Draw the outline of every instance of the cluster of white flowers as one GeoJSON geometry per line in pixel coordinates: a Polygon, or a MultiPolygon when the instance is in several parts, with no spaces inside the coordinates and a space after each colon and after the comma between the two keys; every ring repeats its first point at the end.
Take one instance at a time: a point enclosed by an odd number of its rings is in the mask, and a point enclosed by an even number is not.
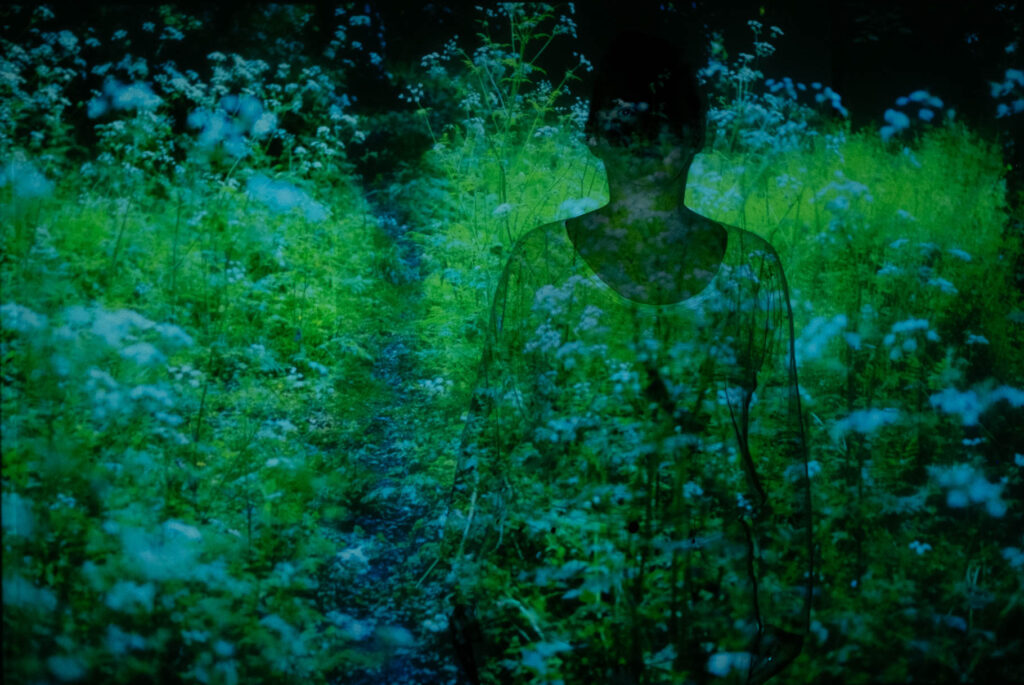
{"type": "Polygon", "coordinates": [[[869,203],[873,202],[873,196],[867,186],[851,179],[847,179],[841,170],[836,170],[837,180],[827,184],[814,195],[813,201],[817,202],[827,198],[825,205],[826,210],[833,214],[840,214],[850,209],[856,202],[861,201],[869,203]]]}
{"type": "Polygon", "coordinates": [[[910,353],[916,351],[919,345],[918,335],[922,335],[926,341],[937,342],[941,339],[938,334],[930,328],[928,320],[911,318],[892,325],[889,333],[884,336],[883,341],[885,346],[891,348],[889,358],[894,361],[902,358],[904,352],[910,353]]]}
{"type": "MultiPolygon", "coordinates": [[[[795,342],[795,352],[798,365],[820,358],[827,349],[830,342],[840,334],[844,332],[848,322],[846,314],[839,314],[830,318],[822,316],[816,316],[803,328],[795,342]]],[[[859,338],[854,334],[849,334],[854,337],[847,337],[847,342],[855,348],[859,346],[859,338]]]]}
{"type": "Polygon", "coordinates": [[[561,334],[556,328],[545,322],[540,325],[536,330],[533,338],[526,343],[524,347],[524,352],[528,354],[537,351],[543,354],[549,353],[555,350],[561,345],[562,339],[561,334]]]}
{"type": "Polygon", "coordinates": [[[684,498],[689,499],[703,495],[703,489],[696,483],[689,481],[683,485],[683,494],[684,498]]]}
{"type": "Polygon", "coordinates": [[[202,371],[193,368],[191,364],[184,364],[180,366],[171,365],[167,367],[167,371],[175,381],[186,383],[193,388],[198,388],[201,384],[204,376],[202,371]]]}
{"type": "Polygon", "coordinates": [[[12,331],[24,335],[31,334],[45,329],[48,323],[47,316],[39,314],[24,306],[14,303],[6,303],[0,307],[0,324],[5,331],[12,331]]]}
{"type": "Polygon", "coordinates": [[[0,167],[0,188],[10,185],[15,198],[28,199],[45,197],[51,194],[54,188],[54,183],[49,179],[31,163],[25,160],[13,160],[0,167]]]}
{"type": "Polygon", "coordinates": [[[96,118],[112,110],[149,110],[156,109],[162,103],[162,99],[155,94],[149,84],[145,82],[122,83],[116,78],[108,77],[104,84],[103,91],[92,98],[87,105],[87,114],[89,118],[96,118]]]}
{"type": "Polygon", "coordinates": [[[1024,70],[1010,68],[1005,70],[1004,77],[1001,82],[990,82],[991,96],[996,99],[1003,99],[1006,101],[997,103],[996,117],[1001,118],[1016,115],[1024,112],[1024,70]]]}
{"type": "MultiPolygon", "coordinates": [[[[900,110],[891,108],[886,110],[884,114],[885,125],[881,126],[880,133],[882,139],[886,141],[903,131],[911,129],[913,121],[928,123],[933,121],[937,111],[943,107],[943,101],[937,97],[924,90],[918,90],[908,95],[897,98],[895,106],[909,110],[910,114],[900,110]]],[[[955,114],[953,109],[949,107],[946,111],[946,118],[951,120],[955,114]]]]}
{"type": "Polygon", "coordinates": [[[1007,505],[1000,497],[1005,483],[993,483],[987,480],[983,473],[969,464],[957,464],[950,467],[928,467],[929,472],[938,485],[947,490],[946,504],[952,508],[963,508],[971,504],[984,504],[989,514],[997,519],[1006,513],[1007,505]]]}
{"type": "Polygon", "coordinates": [[[869,434],[873,433],[883,426],[899,421],[900,414],[897,408],[873,409],[857,410],[846,417],[835,422],[830,430],[830,434],[833,440],[837,440],[842,436],[851,431],[863,434],[869,434]]]}
{"type": "Polygon", "coordinates": [[[559,208],[559,214],[569,217],[579,216],[598,208],[599,204],[598,199],[591,197],[584,197],[582,198],[571,198],[564,201],[559,208]]]}
{"type": "Polygon", "coordinates": [[[297,209],[301,211],[309,221],[318,222],[328,218],[327,210],[319,203],[313,200],[306,192],[287,182],[273,180],[263,174],[257,173],[250,177],[247,183],[247,190],[249,195],[266,206],[275,213],[282,213],[297,209]]]}
{"type": "Polygon", "coordinates": [[[1002,550],[1002,557],[1007,560],[1012,568],[1016,569],[1020,568],[1024,568],[1024,552],[1020,548],[1012,547],[1007,547],[1002,550]]]}
{"type": "Polygon", "coordinates": [[[295,367],[290,367],[285,378],[285,384],[291,389],[300,389],[306,386],[307,382],[303,373],[302,373],[295,367]]]}
{"type": "Polygon", "coordinates": [[[932,549],[931,545],[927,543],[922,543],[916,540],[914,540],[909,544],[909,548],[915,551],[919,556],[932,549]]]}
{"type": "Polygon", "coordinates": [[[748,671],[750,664],[751,654],[746,652],[718,652],[711,655],[708,661],[707,668],[708,672],[715,676],[724,677],[734,670],[738,671],[742,673],[748,671]]]}
{"type": "Polygon", "coordinates": [[[454,384],[451,380],[439,376],[432,379],[423,379],[416,384],[427,393],[431,397],[442,397],[448,394],[451,390],[454,384]]]}
{"type": "Polygon", "coordinates": [[[277,127],[277,117],[271,112],[265,110],[259,99],[249,95],[225,95],[220,100],[219,107],[211,111],[205,108],[199,108],[191,112],[188,117],[189,126],[200,130],[197,142],[201,149],[211,150],[220,145],[230,154],[235,157],[242,157],[248,154],[249,140],[263,138],[277,127]]]}
{"type": "Polygon", "coordinates": [[[962,391],[949,387],[930,396],[929,401],[931,405],[947,413],[959,415],[964,426],[972,426],[977,425],[980,415],[991,406],[1001,401],[1005,400],[1015,407],[1024,406],[1024,391],[1008,386],[1000,386],[992,389],[982,386],[962,391]]]}

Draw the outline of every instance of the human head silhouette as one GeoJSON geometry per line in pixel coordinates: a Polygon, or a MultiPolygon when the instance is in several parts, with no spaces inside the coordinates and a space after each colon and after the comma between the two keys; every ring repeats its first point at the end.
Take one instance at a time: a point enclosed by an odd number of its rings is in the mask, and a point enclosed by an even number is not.
{"type": "Polygon", "coordinates": [[[635,30],[625,30],[615,37],[598,64],[585,131],[586,138],[592,149],[600,155],[601,144],[613,148],[630,148],[637,154],[645,154],[654,144],[668,142],[679,151],[684,170],[703,146],[707,105],[698,83],[695,68],[684,58],[683,49],[658,36],[635,30]]]}

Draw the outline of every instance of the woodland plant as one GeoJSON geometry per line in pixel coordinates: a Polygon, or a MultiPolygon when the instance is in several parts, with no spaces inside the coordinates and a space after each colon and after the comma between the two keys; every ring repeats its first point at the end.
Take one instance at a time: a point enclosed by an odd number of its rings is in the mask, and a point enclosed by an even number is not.
{"type": "MultiPolygon", "coordinates": [[[[397,252],[350,175],[352,158],[375,134],[345,86],[355,71],[387,71],[371,41],[378,28],[350,2],[338,12],[323,66],[297,48],[291,33],[313,21],[300,7],[266,8],[249,47],[205,55],[200,68],[173,58],[198,22],[165,7],[146,24],[103,37],[96,31],[48,30],[53,12],[38,6],[23,44],[0,40],[0,432],[3,436],[4,672],[16,680],[135,682],[164,672],[201,682],[326,680],[366,661],[356,650],[374,626],[335,610],[331,577],[356,585],[369,563],[357,530],[342,553],[327,522],[350,522],[376,478],[353,457],[384,390],[372,371],[385,333],[400,327],[397,252]]],[[[785,263],[796,324],[796,352],[811,453],[819,595],[794,681],[816,682],[872,672],[889,681],[993,680],[1013,677],[1024,605],[1024,541],[1021,537],[1024,309],[1012,269],[1023,242],[1011,227],[998,148],[952,118],[924,87],[902,98],[870,130],[851,130],[840,97],[825,85],[763,78],[780,29],[753,22],[754,50],[731,61],[718,44],[702,74],[711,102],[708,145],[689,170],[687,206],[771,239],[785,263]]],[[[538,58],[550,43],[573,40],[572,12],[541,3],[511,3],[481,12],[477,46],[453,39],[424,60],[399,106],[414,105],[433,147],[392,196],[407,204],[422,251],[423,315],[415,322],[417,364],[407,390],[430,411],[408,410],[417,443],[401,446],[425,467],[425,488],[445,493],[499,273],[515,241],[535,226],[588,212],[605,201],[600,165],[580,144],[586,102],[565,106],[585,57],[557,76],[541,72],[538,58]]],[[[594,596],[622,581],[627,560],[589,541],[582,517],[552,518],[553,493],[522,489],[549,558],[533,569],[538,590],[594,596]],[[582,552],[598,560],[585,568],[571,563],[582,552]]],[[[610,645],[616,632],[597,612],[583,635],[551,633],[506,656],[521,677],[554,679],[568,671],[576,642],[610,645]]],[[[1019,70],[991,87],[1001,118],[1018,116],[1019,70]]],[[[610,407],[641,387],[630,369],[606,369],[610,407]]],[[[564,357],[584,370],[601,364],[600,351],[576,347],[564,357]]],[[[575,439],[582,424],[549,425],[550,447],[575,439]]],[[[722,674],[743,657],[721,647],[709,671],[722,674]]],[[[444,635],[447,608],[439,601],[423,630],[444,635]]],[[[500,597],[515,580],[492,568],[486,583],[500,597]]],[[[501,607],[514,616],[531,615],[527,601],[501,607]]],[[[694,480],[684,491],[696,503],[704,494],[694,480]]],[[[426,560],[437,548],[425,543],[416,553],[426,560]]]]}
{"type": "MultiPolygon", "coordinates": [[[[1000,650],[1012,649],[1013,610],[994,611],[992,597],[1016,592],[1021,576],[1012,532],[1022,513],[1008,493],[1019,492],[1019,478],[1011,462],[1021,443],[1010,426],[1022,416],[1021,300],[1011,272],[1022,241],[1009,231],[1003,172],[997,148],[955,121],[940,99],[921,89],[899,100],[877,130],[851,131],[839,95],[824,85],[764,79],[758,63],[774,50],[754,21],[755,49],[730,65],[721,47],[712,47],[712,62],[701,72],[712,99],[710,148],[699,154],[690,171],[686,204],[709,217],[765,235],[778,248],[787,270],[796,323],[801,387],[810,435],[821,592],[807,649],[812,658],[795,664],[793,678],[806,681],[858,672],[883,673],[886,680],[906,680],[912,671],[933,678],[972,677],[1006,668],[1000,650]],[[985,521],[986,534],[961,537],[949,531],[965,514],[985,521]],[[880,605],[904,612],[907,630],[892,630],[880,605]],[[927,580],[914,581],[898,569],[921,567],[930,558],[927,580]]],[[[496,111],[464,120],[427,158],[439,183],[420,206],[436,210],[423,219],[437,227],[423,239],[433,274],[426,280],[434,299],[446,305],[432,316],[427,332],[441,331],[459,355],[445,354],[440,379],[469,379],[483,340],[471,316],[488,316],[489,287],[519,230],[593,209],[600,196],[600,174],[562,187],[557,172],[519,175],[524,200],[542,188],[548,204],[570,211],[541,213],[521,202],[501,202],[502,172],[484,172],[497,149],[524,167],[547,158],[538,148],[509,149],[505,97],[472,97],[470,105],[496,111]],[[524,208],[534,219],[523,224],[524,208]]],[[[557,678],[574,636],[552,636],[519,655],[523,676],[557,678]]],[[[572,141],[578,121],[567,115],[553,123],[552,139],[572,141]]],[[[560,520],[567,540],[550,539],[549,555],[571,548],[572,521],[560,520]]],[[[537,574],[558,574],[557,565],[538,564],[537,574]]],[[[444,59],[433,55],[425,66],[437,73],[444,59]]],[[[513,75],[527,71],[513,61],[503,66],[513,75]]],[[[438,443],[455,447],[449,432],[438,443]]],[[[499,576],[488,580],[501,595],[499,576]]]]}
{"type": "MultiPolygon", "coordinates": [[[[100,39],[36,30],[27,34],[36,47],[2,43],[5,74],[0,109],[7,122],[0,152],[0,257],[4,540],[5,678],[132,682],[170,673],[201,682],[321,680],[357,659],[351,644],[362,638],[327,616],[325,578],[335,546],[321,526],[321,517],[336,521],[361,504],[367,476],[338,446],[371,409],[365,398],[377,389],[370,366],[378,329],[388,328],[387,242],[345,171],[343,145],[357,129],[329,75],[314,67],[266,69],[239,55],[213,56],[211,79],[139,56],[93,66],[79,51],[97,46],[100,39]],[[63,114],[76,107],[93,133],[94,146],[82,145],[63,114]],[[101,88],[77,102],[71,91],[87,71],[103,79],[101,88]],[[284,141],[286,154],[268,155],[268,140],[284,141]],[[311,186],[330,173],[342,176],[311,186]]],[[[171,40],[191,23],[167,14],[162,32],[171,40]]]]}
{"type": "Polygon", "coordinates": [[[558,9],[548,3],[501,3],[494,9],[479,8],[480,42],[471,52],[453,40],[422,59],[423,81],[404,97],[426,108],[446,102],[457,102],[457,122],[448,122],[440,132],[430,131],[434,145],[424,159],[427,171],[441,183],[420,206],[445,209],[422,217],[422,224],[438,227],[416,236],[424,246],[424,258],[429,272],[424,285],[427,300],[436,304],[423,322],[424,337],[439,335],[447,341],[443,356],[425,361],[432,372],[455,383],[457,391],[448,397],[454,410],[466,397],[499,271],[513,244],[522,234],[540,224],[566,217],[602,203],[597,165],[581,145],[583,105],[563,105],[579,70],[592,68],[586,57],[577,54],[578,62],[558,75],[547,75],[538,60],[553,41],[574,39],[573,5],[558,9]],[[470,273],[451,268],[458,264],[476,264],[470,273]],[[565,197],[581,198],[567,206],[565,197]]]}

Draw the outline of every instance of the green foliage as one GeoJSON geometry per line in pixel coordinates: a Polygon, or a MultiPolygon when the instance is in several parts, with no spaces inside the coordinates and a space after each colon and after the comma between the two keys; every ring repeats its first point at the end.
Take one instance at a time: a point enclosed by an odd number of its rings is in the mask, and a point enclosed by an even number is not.
{"type": "MultiPolygon", "coordinates": [[[[795,682],[879,672],[893,682],[913,677],[947,679],[1001,672],[1000,650],[1013,649],[1011,613],[986,612],[997,596],[1013,593],[1020,582],[1020,567],[1006,564],[1019,542],[1012,534],[1021,512],[1008,498],[1012,468],[1006,464],[1021,443],[1000,427],[1020,414],[1021,391],[998,383],[1021,384],[1021,300],[1012,271],[1021,241],[1011,233],[998,148],[947,118],[920,133],[902,150],[873,131],[850,131],[837,95],[818,85],[822,100],[804,97],[792,82],[763,84],[750,56],[728,66],[721,51],[703,75],[712,97],[710,146],[690,169],[686,204],[707,216],[752,230],[772,241],[782,257],[792,293],[803,404],[811,434],[819,593],[807,655],[792,667],[795,682]],[[959,583],[963,555],[990,570],[970,591],[959,583]],[[966,464],[972,469],[963,476],[943,476],[927,466],[966,464]],[[893,630],[893,611],[907,618],[906,630],[893,630]],[[979,608],[964,603],[972,591],[979,608]]],[[[493,98],[494,115],[467,121],[428,156],[427,174],[415,187],[429,232],[419,235],[431,272],[424,281],[435,307],[425,320],[424,338],[445,344],[424,346],[424,363],[443,380],[467,391],[450,394],[452,418],[465,409],[483,341],[480,335],[510,243],[530,227],[587,211],[603,201],[596,165],[576,143],[579,130],[569,117],[561,120],[565,160],[581,160],[569,183],[555,169],[537,177],[524,170],[513,185],[493,161],[497,150],[509,165],[543,164],[545,153],[509,142],[503,98],[493,98]]],[[[551,589],[511,578],[499,561],[469,570],[480,593],[515,599],[491,619],[508,638],[503,658],[520,678],[564,678],[562,645],[612,644],[624,618],[596,613],[585,637],[577,629],[560,635],[518,633],[551,597],[587,589],[556,583],[551,589]]],[[[611,582],[624,576],[611,560],[577,545],[587,538],[564,512],[547,518],[560,532],[538,538],[536,573],[558,578],[559,559],[594,559],[579,575],[611,582]]],[[[544,512],[551,497],[526,478],[514,488],[524,498],[515,509],[544,512]]],[[[450,446],[436,455],[443,465],[453,462],[460,426],[436,428],[450,446]]],[[[771,52],[756,40],[757,60],[771,52]]],[[[506,62],[510,75],[524,71],[506,62]]]]}
{"type": "MultiPolygon", "coordinates": [[[[97,121],[97,159],[53,182],[66,152],[58,139],[69,132],[46,129],[45,145],[19,149],[9,139],[2,153],[2,302],[4,519],[5,678],[136,682],[172,673],[198,682],[292,682],[298,678],[320,681],[329,670],[355,661],[351,635],[324,617],[320,581],[335,546],[322,527],[321,513],[334,523],[359,506],[369,475],[339,447],[356,431],[378,386],[370,373],[379,331],[387,328],[396,293],[384,278],[396,258],[355,187],[345,176],[306,191],[300,175],[343,169],[332,162],[339,144],[327,126],[300,142],[313,151],[292,175],[269,176],[237,165],[223,176],[201,159],[179,154],[197,147],[172,131],[170,115],[158,108],[138,107],[130,114],[97,121]]],[[[223,58],[208,85],[192,74],[164,81],[167,100],[207,105],[232,92],[271,94],[273,84],[239,57],[229,70],[223,58]]],[[[3,94],[14,126],[24,126],[39,119],[14,91],[3,94]]],[[[27,58],[8,43],[3,47],[23,66],[27,58]]],[[[306,83],[316,85],[317,73],[301,73],[306,83]]],[[[305,97],[295,90],[292,109],[305,97]]],[[[252,164],[269,163],[257,153],[252,164]]]]}
{"type": "MultiPolygon", "coordinates": [[[[363,120],[353,112],[345,84],[374,58],[352,44],[366,20],[344,5],[321,64],[295,46],[294,34],[314,31],[309,13],[291,5],[267,7],[247,47],[208,54],[200,71],[185,70],[163,58],[200,27],[196,19],[165,6],[154,11],[155,34],[143,28],[101,41],[98,31],[49,31],[49,10],[37,6],[24,45],[0,40],[0,431],[3,437],[4,676],[13,682],[64,681],[142,682],[167,673],[195,682],[320,682],[377,663],[411,640],[400,629],[375,633],[376,653],[366,655],[367,628],[338,611],[336,594],[362,592],[367,557],[336,529],[353,530],[380,493],[378,475],[359,459],[373,418],[394,391],[374,371],[389,333],[414,340],[414,361],[401,381],[408,440],[392,447],[408,469],[401,487],[438,502],[448,493],[499,275],[517,241],[531,229],[585,213],[606,201],[601,167],[579,141],[587,103],[564,107],[583,60],[556,76],[541,72],[538,58],[552,43],[573,39],[572,13],[538,2],[482,9],[476,45],[455,42],[424,59],[396,111],[363,120]],[[432,144],[422,159],[406,159],[387,196],[409,214],[421,278],[403,282],[411,270],[351,179],[353,154],[368,162],[385,129],[432,144]]],[[[1004,680],[1016,676],[1024,607],[1024,541],[1021,537],[1024,305],[1012,266],[1021,259],[997,147],[946,116],[901,139],[848,126],[837,94],[784,81],[765,82],[760,71],[782,31],[753,24],[754,53],[730,60],[718,44],[701,76],[710,97],[709,144],[690,169],[687,206],[718,221],[744,227],[770,240],[782,257],[792,298],[803,405],[811,446],[818,588],[810,636],[787,676],[794,682],[1004,680]]],[[[443,634],[447,608],[441,595],[460,579],[500,600],[489,621],[508,641],[486,670],[505,668],[523,682],[565,680],[582,671],[623,672],[611,659],[631,616],[604,598],[629,580],[637,565],[527,471],[509,474],[522,498],[506,525],[523,529],[525,577],[493,559],[481,562],[473,578],[447,578],[422,632],[443,634]],[[572,605],[573,621],[550,630],[542,619],[572,605]]],[[[404,602],[447,564],[430,514],[414,529],[417,576],[395,580],[404,602]]],[[[624,408],[641,399],[637,377],[610,377],[598,348],[579,348],[571,359],[624,408]]],[[[629,439],[629,411],[581,433],[583,469],[598,468],[609,443],[629,439]]],[[[521,463],[554,468],[574,427],[554,427],[550,445],[518,447],[521,463]]],[[[670,609],[671,598],[653,592],[639,609],[653,616],[670,609]]],[[[647,654],[650,668],[668,674],[678,654],[647,654]]],[[[692,465],[694,478],[722,475],[728,464],[692,465]]],[[[566,388],[555,388],[551,400],[575,406],[566,388]]],[[[709,635],[719,654],[743,650],[709,635]]],[[[639,453],[622,450],[622,462],[637,467],[639,453]]],[[[715,578],[697,578],[694,587],[707,593],[715,578]]]]}
{"type": "Polygon", "coordinates": [[[494,10],[481,10],[479,44],[471,53],[451,40],[443,52],[425,56],[423,66],[428,70],[421,89],[409,94],[419,104],[457,102],[458,123],[449,122],[423,160],[422,175],[410,188],[416,199],[418,224],[426,227],[414,237],[422,244],[427,274],[422,285],[429,308],[420,324],[422,338],[444,341],[443,346],[423,351],[426,373],[453,381],[454,391],[439,399],[455,415],[464,408],[472,382],[499,272],[517,238],[535,226],[579,213],[579,207],[595,207],[604,202],[596,160],[587,153],[580,139],[582,131],[581,103],[569,108],[562,106],[578,70],[587,66],[585,59],[556,77],[545,74],[536,61],[554,40],[569,40],[576,30],[570,16],[545,3],[526,3],[494,10]]]}

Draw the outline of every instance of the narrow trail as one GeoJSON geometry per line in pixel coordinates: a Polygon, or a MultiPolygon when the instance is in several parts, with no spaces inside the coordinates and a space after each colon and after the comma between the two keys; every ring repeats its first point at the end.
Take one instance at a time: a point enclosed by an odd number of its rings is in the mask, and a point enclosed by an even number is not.
{"type": "Polygon", "coordinates": [[[335,624],[352,637],[354,660],[366,665],[331,674],[330,682],[343,685],[446,683],[452,680],[454,672],[444,648],[446,632],[436,619],[437,585],[415,586],[429,564],[414,553],[429,537],[430,523],[439,513],[436,493],[424,492],[423,480],[410,478],[410,455],[417,439],[410,414],[419,409],[409,385],[418,378],[415,366],[415,336],[412,327],[421,301],[418,247],[405,235],[408,226],[380,208],[375,208],[381,227],[395,243],[398,258],[387,278],[402,294],[393,329],[383,332],[372,372],[383,388],[380,399],[372,408],[357,445],[352,445],[359,463],[372,474],[374,480],[357,513],[344,527],[328,531],[340,550],[332,565],[331,577],[335,624]]]}

